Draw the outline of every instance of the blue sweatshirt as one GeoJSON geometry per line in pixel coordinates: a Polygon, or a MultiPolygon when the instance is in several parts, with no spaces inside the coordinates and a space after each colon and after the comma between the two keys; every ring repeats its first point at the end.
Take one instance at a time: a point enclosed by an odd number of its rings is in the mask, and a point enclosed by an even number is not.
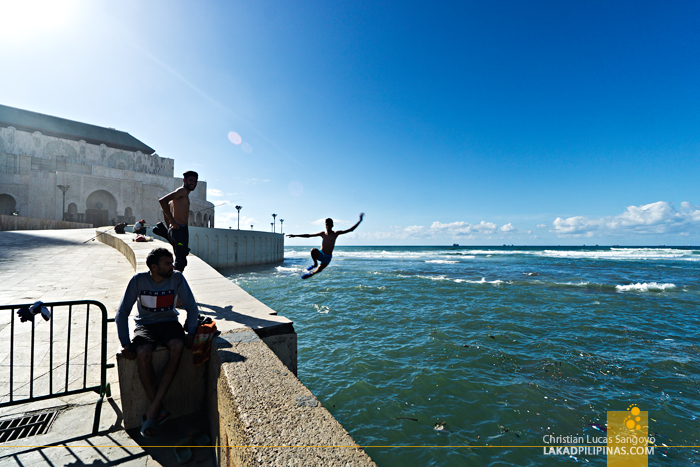
{"type": "Polygon", "coordinates": [[[179,312],[175,308],[178,296],[187,311],[186,328],[189,335],[194,335],[197,327],[198,308],[193,295],[183,275],[178,271],[174,271],[172,276],[158,283],[152,279],[149,272],[136,273],[130,280],[115,316],[115,321],[117,325],[118,336],[122,346],[128,346],[131,342],[128,325],[128,317],[136,301],[138,313],[134,320],[136,324],[149,324],[161,322],[178,321],[179,312]]]}

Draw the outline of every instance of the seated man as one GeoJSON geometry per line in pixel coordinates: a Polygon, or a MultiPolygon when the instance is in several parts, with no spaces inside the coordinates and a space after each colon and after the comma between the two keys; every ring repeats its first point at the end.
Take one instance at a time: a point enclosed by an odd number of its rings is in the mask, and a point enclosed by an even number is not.
{"type": "Polygon", "coordinates": [[[142,218],[139,222],[135,223],[132,229],[133,233],[137,234],[146,235],[147,231],[144,218],[143,220],[142,218]]]}
{"type": "Polygon", "coordinates": [[[163,400],[178,368],[183,346],[190,348],[197,328],[198,309],[193,295],[183,275],[173,270],[173,257],[171,252],[164,248],[156,248],[147,255],[147,265],[150,271],[135,274],[130,281],[115,316],[119,339],[122,346],[121,354],[128,359],[137,358],[139,374],[146,393],[151,403],[145,415],[141,431],[143,436],[152,437],[157,435],[157,426],[171,415],[163,406],[163,400]],[[169,353],[169,359],[163,371],[159,385],[152,363],[152,352],[160,344],[167,346],[169,353]],[[178,321],[178,311],[174,308],[178,297],[187,311],[186,327],[189,334],[186,338],[183,328],[178,321]],[[134,340],[130,340],[128,324],[128,317],[136,301],[138,314],[135,318],[134,340]]]}

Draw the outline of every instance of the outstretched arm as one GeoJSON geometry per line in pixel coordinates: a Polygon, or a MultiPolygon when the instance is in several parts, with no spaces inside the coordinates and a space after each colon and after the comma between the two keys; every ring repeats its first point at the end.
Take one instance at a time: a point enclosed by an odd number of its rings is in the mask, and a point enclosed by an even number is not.
{"type": "Polygon", "coordinates": [[[359,225],[362,221],[364,216],[364,213],[360,213],[360,218],[358,222],[350,228],[346,230],[337,231],[336,233],[339,235],[349,233],[355,230],[359,225]]]}
{"type": "Polygon", "coordinates": [[[322,232],[317,232],[319,233],[311,234],[295,234],[297,235],[292,234],[288,234],[287,237],[291,238],[296,237],[305,238],[309,238],[313,237],[320,236],[324,233],[322,232]]]}

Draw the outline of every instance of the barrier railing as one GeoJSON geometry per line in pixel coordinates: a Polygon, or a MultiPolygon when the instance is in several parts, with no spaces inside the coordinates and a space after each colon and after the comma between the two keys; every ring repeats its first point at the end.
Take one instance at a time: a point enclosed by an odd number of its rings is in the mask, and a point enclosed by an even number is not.
{"type": "Polygon", "coordinates": [[[107,310],[101,302],[91,300],[51,302],[41,304],[51,312],[47,322],[40,312],[29,320],[22,322],[16,312],[33,304],[7,305],[0,306],[0,381],[8,381],[8,385],[0,385],[0,408],[86,392],[96,392],[99,396],[96,405],[93,427],[93,434],[98,431],[101,408],[104,397],[111,397],[111,390],[106,378],[106,369],[115,366],[107,363],[107,323],[115,320],[107,318],[107,310]],[[90,321],[91,312],[101,314],[101,320],[90,321]],[[99,367],[99,378],[95,372],[99,367]],[[1,312],[9,309],[9,314],[1,312]],[[95,331],[99,331],[99,335],[95,337],[95,331]]]}

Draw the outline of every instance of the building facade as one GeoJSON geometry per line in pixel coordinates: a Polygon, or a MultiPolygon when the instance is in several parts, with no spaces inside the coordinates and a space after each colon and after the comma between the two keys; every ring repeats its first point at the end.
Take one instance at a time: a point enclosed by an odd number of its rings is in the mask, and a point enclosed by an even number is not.
{"type": "MultiPolygon", "coordinates": [[[[174,176],[174,160],[160,157],[154,150],[125,132],[0,105],[0,214],[92,224],[96,227],[121,222],[131,223],[143,217],[149,225],[164,220],[158,199],[182,185],[182,175],[174,176]]],[[[190,207],[189,226],[214,227],[214,205],[206,200],[206,182],[200,180],[196,189],[190,195],[190,207]]]]}

